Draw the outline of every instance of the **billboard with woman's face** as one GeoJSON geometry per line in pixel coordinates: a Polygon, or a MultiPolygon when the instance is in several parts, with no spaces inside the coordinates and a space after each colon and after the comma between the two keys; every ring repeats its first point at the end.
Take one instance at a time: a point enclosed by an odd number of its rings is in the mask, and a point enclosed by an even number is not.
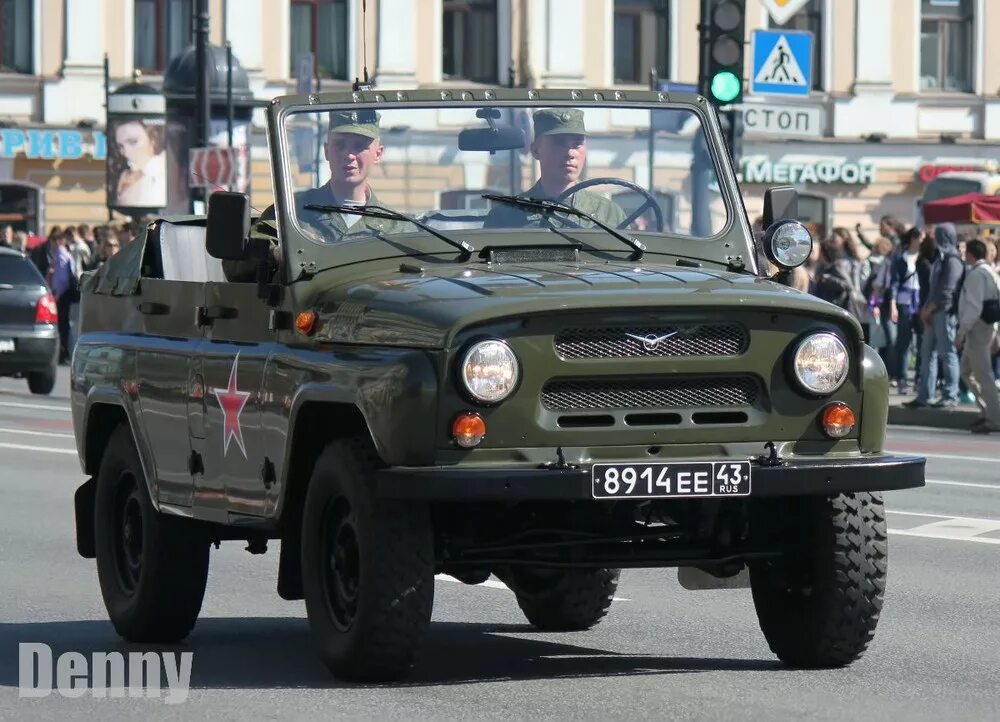
{"type": "Polygon", "coordinates": [[[165,147],[165,121],[162,117],[156,118],[129,116],[109,117],[108,126],[107,182],[108,205],[117,208],[161,209],[167,205],[167,168],[165,147]]]}

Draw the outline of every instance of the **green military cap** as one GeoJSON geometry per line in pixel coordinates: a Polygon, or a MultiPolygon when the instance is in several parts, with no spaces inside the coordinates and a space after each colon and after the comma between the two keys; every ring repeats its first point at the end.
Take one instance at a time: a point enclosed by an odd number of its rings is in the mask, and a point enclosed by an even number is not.
{"type": "Polygon", "coordinates": [[[560,134],[575,134],[586,135],[583,111],[576,108],[555,108],[536,111],[533,116],[535,137],[560,134]]]}
{"type": "Polygon", "coordinates": [[[329,114],[329,133],[349,133],[372,138],[378,138],[380,134],[379,123],[381,115],[373,110],[347,110],[343,111],[334,111],[329,114]]]}

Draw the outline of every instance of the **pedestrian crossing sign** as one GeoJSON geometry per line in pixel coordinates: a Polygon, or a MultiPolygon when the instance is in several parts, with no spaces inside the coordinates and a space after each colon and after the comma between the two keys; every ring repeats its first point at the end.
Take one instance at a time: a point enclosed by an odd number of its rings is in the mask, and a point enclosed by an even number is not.
{"type": "Polygon", "coordinates": [[[753,70],[750,77],[750,92],[755,94],[778,95],[808,95],[812,85],[813,36],[811,32],[777,30],[756,30],[753,34],[753,70]]]}

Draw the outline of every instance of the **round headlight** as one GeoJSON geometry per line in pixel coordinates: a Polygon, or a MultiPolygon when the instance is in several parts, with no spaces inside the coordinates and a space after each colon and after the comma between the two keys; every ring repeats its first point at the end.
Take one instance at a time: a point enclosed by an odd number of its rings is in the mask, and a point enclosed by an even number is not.
{"type": "Polygon", "coordinates": [[[465,388],[474,400],[484,403],[496,403],[508,397],[514,390],[518,382],[520,373],[519,363],[514,353],[505,342],[498,340],[488,340],[473,344],[466,353],[461,364],[461,375],[465,388]]]}
{"type": "Polygon", "coordinates": [[[831,333],[816,333],[805,338],[794,351],[793,368],[797,380],[805,390],[811,393],[824,395],[833,393],[842,385],[848,373],[849,357],[846,347],[838,337],[831,333]]]}
{"type": "Polygon", "coordinates": [[[805,225],[798,221],[790,220],[780,220],[767,229],[764,240],[765,252],[774,263],[785,268],[795,268],[802,264],[809,258],[812,248],[813,241],[811,233],[805,225]]]}

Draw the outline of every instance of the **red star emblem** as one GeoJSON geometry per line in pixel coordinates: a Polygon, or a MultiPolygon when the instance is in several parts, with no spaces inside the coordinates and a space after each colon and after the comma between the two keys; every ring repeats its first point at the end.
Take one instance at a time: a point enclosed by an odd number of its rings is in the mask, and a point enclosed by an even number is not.
{"type": "Polygon", "coordinates": [[[239,417],[251,393],[237,390],[237,370],[239,353],[237,353],[233,363],[227,388],[213,388],[212,390],[218,401],[224,416],[224,457],[228,452],[228,448],[231,438],[235,441],[246,459],[246,454],[239,417]]]}

